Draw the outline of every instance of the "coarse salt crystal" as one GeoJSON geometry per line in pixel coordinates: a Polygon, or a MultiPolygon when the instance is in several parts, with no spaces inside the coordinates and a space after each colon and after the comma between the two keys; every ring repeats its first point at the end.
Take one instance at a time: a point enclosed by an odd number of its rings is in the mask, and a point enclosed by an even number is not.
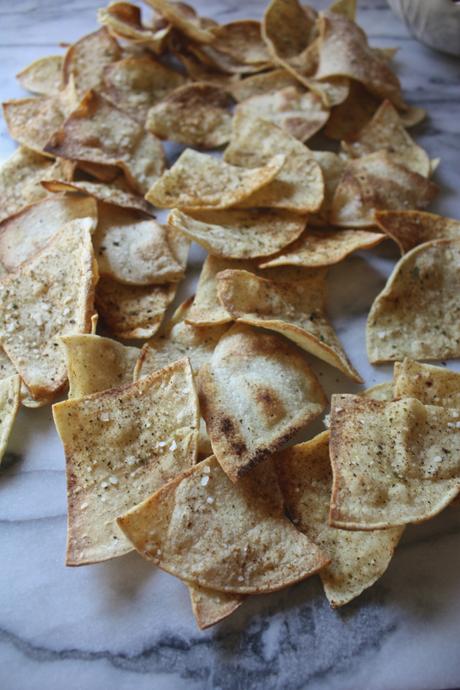
{"type": "Polygon", "coordinates": [[[244,577],[243,576],[239,576],[238,579],[238,581],[242,582],[244,581],[244,577]]]}
{"type": "Polygon", "coordinates": [[[86,502],[85,502],[81,504],[80,508],[83,510],[87,508],[88,507],[88,503],[86,502]]]}
{"type": "Polygon", "coordinates": [[[211,468],[209,466],[205,466],[203,469],[203,472],[207,474],[210,474],[211,472],[211,468]]]}
{"type": "Polygon", "coordinates": [[[110,414],[107,412],[102,412],[99,416],[100,421],[104,422],[108,422],[110,419],[110,414]]]}
{"type": "Polygon", "coordinates": [[[170,451],[173,451],[177,449],[177,444],[175,440],[173,440],[169,448],[170,451]]]}
{"type": "Polygon", "coordinates": [[[113,485],[118,485],[119,481],[117,477],[115,476],[111,476],[109,479],[110,483],[113,485]]]}
{"type": "Polygon", "coordinates": [[[132,465],[136,464],[136,458],[132,455],[130,455],[126,457],[126,461],[127,465],[133,466],[132,465]]]}
{"type": "Polygon", "coordinates": [[[386,332],[384,331],[379,331],[378,333],[378,337],[381,339],[385,338],[386,334],[386,332]]]}
{"type": "Polygon", "coordinates": [[[200,483],[202,486],[206,486],[208,484],[209,480],[209,476],[205,476],[201,477],[200,483]]]}
{"type": "Polygon", "coordinates": [[[208,496],[206,500],[208,504],[213,504],[214,502],[214,498],[210,496],[208,496]]]}
{"type": "Polygon", "coordinates": [[[162,441],[160,441],[159,443],[158,441],[157,447],[162,448],[166,446],[166,442],[162,441]]]}
{"type": "Polygon", "coordinates": [[[101,483],[101,487],[105,489],[106,488],[109,486],[108,482],[104,481],[102,482],[101,483]]]}
{"type": "Polygon", "coordinates": [[[67,307],[65,307],[62,312],[64,316],[66,316],[70,313],[70,309],[67,307]]]}
{"type": "Polygon", "coordinates": [[[442,457],[438,455],[437,455],[433,457],[433,462],[440,463],[438,462],[442,462],[442,457]]]}

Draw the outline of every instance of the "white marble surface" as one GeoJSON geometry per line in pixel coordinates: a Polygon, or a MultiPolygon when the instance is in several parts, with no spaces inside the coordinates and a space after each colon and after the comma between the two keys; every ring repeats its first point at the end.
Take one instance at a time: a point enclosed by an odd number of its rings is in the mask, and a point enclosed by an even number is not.
{"type": "MultiPolygon", "coordinates": [[[[320,690],[438,690],[460,687],[460,509],[452,507],[426,525],[408,529],[388,571],[378,584],[341,612],[330,609],[315,578],[281,593],[249,600],[233,617],[212,631],[199,632],[194,624],[185,587],[171,577],[156,570],[133,554],[109,563],[68,570],[63,564],[65,540],[65,482],[63,453],[51,423],[51,410],[21,411],[0,476],[0,690],[132,690],[320,690]]],[[[408,100],[428,108],[430,118],[415,131],[420,142],[442,162],[436,177],[443,190],[435,209],[460,218],[460,85],[460,62],[432,52],[410,39],[404,26],[392,16],[383,0],[360,1],[359,18],[375,45],[400,47],[396,63],[408,100]]],[[[70,41],[94,28],[97,0],[0,0],[0,99],[22,95],[13,75],[33,59],[58,50],[59,41],[70,41]]],[[[389,244],[369,253],[355,256],[331,271],[329,308],[351,358],[370,385],[389,376],[388,368],[368,366],[364,345],[365,315],[397,256],[389,244]]],[[[221,20],[261,15],[263,4],[257,1],[201,0],[200,11],[221,20]]],[[[354,390],[341,375],[315,364],[328,392],[354,390]]],[[[0,157],[6,157],[15,147],[0,125],[0,157]]]]}

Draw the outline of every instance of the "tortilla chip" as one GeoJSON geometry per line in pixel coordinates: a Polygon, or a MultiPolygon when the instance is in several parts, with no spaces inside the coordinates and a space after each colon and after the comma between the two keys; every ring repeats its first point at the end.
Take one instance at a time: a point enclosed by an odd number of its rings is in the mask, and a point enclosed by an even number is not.
{"type": "Polygon", "coordinates": [[[235,165],[251,167],[267,164],[274,154],[285,154],[286,161],[273,182],[264,186],[262,190],[251,195],[238,204],[239,207],[269,207],[280,208],[303,214],[317,210],[321,205],[324,194],[324,184],[321,169],[311,153],[303,144],[274,124],[258,118],[246,117],[240,112],[233,117],[233,131],[230,143],[224,154],[224,160],[235,165]]]}
{"type": "Polygon", "coordinates": [[[454,240],[441,240],[420,245],[402,257],[395,267],[384,289],[376,298],[369,313],[367,325],[367,348],[369,360],[373,363],[400,360],[407,356],[418,359],[433,359],[454,358],[460,355],[459,287],[460,239],[454,240]]]}
{"type": "Polygon", "coordinates": [[[208,22],[204,22],[202,18],[198,16],[194,8],[182,2],[174,2],[170,0],[147,0],[147,3],[150,5],[168,21],[171,25],[193,41],[206,44],[211,43],[214,39],[214,34],[203,25],[208,22]]]}
{"type": "Polygon", "coordinates": [[[220,622],[232,614],[244,601],[244,595],[221,592],[204,588],[197,585],[189,585],[189,591],[194,617],[200,629],[203,630],[211,626],[220,622]]]}
{"type": "Polygon", "coordinates": [[[64,180],[51,179],[41,183],[49,192],[61,192],[82,193],[104,203],[123,208],[133,209],[154,217],[153,208],[141,197],[126,189],[117,181],[113,184],[102,184],[85,181],[76,181],[68,182],[64,180]]]}
{"type": "Polygon", "coordinates": [[[356,17],[356,12],[357,0],[335,0],[328,9],[329,12],[333,12],[338,13],[346,17],[350,20],[355,21],[356,17]]]}
{"type": "MultiPolygon", "coordinates": [[[[97,229],[94,236],[94,248],[99,267],[100,274],[111,277],[115,281],[129,285],[144,285],[161,284],[178,281],[184,277],[185,265],[177,260],[168,240],[169,230],[152,219],[145,220],[135,211],[101,203],[97,229]]],[[[189,244],[188,240],[183,238],[184,243],[189,244]]]]}
{"type": "Polygon", "coordinates": [[[335,192],[340,181],[347,164],[345,160],[335,153],[327,151],[312,151],[311,153],[320,167],[324,181],[324,197],[321,205],[317,212],[309,217],[309,225],[328,225],[335,192]]]}
{"type": "Polygon", "coordinates": [[[51,138],[45,148],[46,152],[65,158],[99,164],[116,166],[122,169],[130,184],[138,192],[143,194],[164,169],[164,153],[160,142],[151,134],[144,131],[140,124],[99,94],[90,90],[85,96],[77,109],[67,118],[62,127],[51,138]]]}
{"type": "Polygon", "coordinates": [[[171,25],[161,18],[157,19],[152,27],[142,24],[142,18],[141,9],[137,6],[127,2],[113,2],[106,7],[98,9],[97,15],[99,23],[105,26],[113,36],[121,38],[132,44],[145,47],[157,54],[161,54],[164,50],[167,39],[171,31],[171,25]]]}
{"type": "Polygon", "coordinates": [[[177,207],[186,210],[203,209],[223,209],[233,206],[251,196],[253,192],[265,186],[275,178],[285,163],[284,154],[275,155],[259,167],[251,169],[239,168],[207,155],[187,148],[171,168],[156,182],[146,195],[146,199],[158,207],[163,208],[177,207]]]}
{"type": "Polygon", "coordinates": [[[403,254],[419,244],[440,239],[453,239],[460,238],[460,220],[452,219],[430,213],[411,210],[413,211],[376,211],[375,216],[375,222],[381,230],[396,242],[403,254]]]}
{"type": "Polygon", "coordinates": [[[253,97],[239,104],[236,111],[246,116],[258,117],[272,122],[288,132],[297,139],[301,141],[306,141],[319,131],[327,121],[329,116],[329,109],[325,107],[321,98],[317,95],[311,92],[302,93],[299,89],[293,86],[289,86],[279,90],[253,97]]]}
{"type": "Polygon", "coordinates": [[[266,464],[234,486],[219,466],[215,458],[211,457],[185,472],[117,520],[118,524],[140,554],[168,572],[199,586],[227,592],[244,594],[272,592],[295,583],[316,572],[328,562],[319,549],[304,535],[297,531],[284,515],[282,498],[273,466],[266,464]]]}
{"type": "Polygon", "coordinates": [[[118,107],[143,124],[150,108],[158,103],[172,91],[185,83],[186,79],[183,75],[153,59],[151,56],[143,56],[137,57],[129,57],[108,65],[104,72],[104,92],[118,107]]]}
{"type": "MultiPolygon", "coordinates": [[[[195,43],[188,43],[187,47],[189,53],[193,55],[198,62],[213,70],[213,71],[235,76],[242,76],[256,73],[271,67],[271,62],[268,61],[255,64],[248,64],[234,58],[228,54],[215,49],[213,45],[199,45],[195,43]]],[[[214,30],[218,27],[213,27],[214,30]]]]}
{"type": "Polygon", "coordinates": [[[213,30],[214,38],[212,45],[215,49],[230,56],[236,61],[240,62],[246,65],[258,65],[270,63],[270,57],[261,35],[261,25],[259,21],[246,19],[234,21],[217,27],[213,30]]]}
{"type": "Polygon", "coordinates": [[[394,369],[394,398],[410,397],[416,398],[425,405],[434,405],[453,408],[460,407],[460,373],[442,367],[425,364],[406,358],[401,362],[395,362],[394,369]]]}
{"type": "Polygon", "coordinates": [[[431,168],[429,156],[420,146],[416,145],[414,141],[406,131],[396,110],[390,101],[384,101],[367,124],[358,132],[342,143],[342,148],[352,157],[357,158],[382,150],[386,150],[396,162],[425,177],[430,176],[431,168]]]}
{"type": "Polygon", "coordinates": [[[287,512],[297,528],[311,539],[330,558],[331,563],[319,572],[326,595],[332,607],[343,606],[358,596],[382,576],[389,564],[396,546],[404,529],[399,527],[384,530],[366,531],[351,531],[330,527],[328,523],[330,498],[332,485],[332,474],[329,453],[329,431],[325,431],[307,442],[291,447],[276,456],[277,473],[287,512]]]}
{"type": "Polygon", "coordinates": [[[98,90],[102,88],[104,71],[106,66],[121,59],[121,49],[117,42],[110,34],[105,26],[97,31],[84,36],[75,43],[69,47],[64,58],[63,69],[63,87],[72,83],[77,103],[81,100],[87,91],[94,89],[98,90]]]}
{"type": "MultiPolygon", "coordinates": [[[[111,183],[120,177],[120,169],[115,166],[111,165],[98,164],[85,161],[79,161],[74,163],[78,170],[83,172],[101,182],[111,183]]],[[[72,161],[67,161],[65,162],[69,163],[72,161]]]]}
{"type": "Polygon", "coordinates": [[[325,128],[325,133],[328,137],[339,140],[348,139],[354,137],[372,118],[379,107],[380,103],[380,99],[369,92],[360,82],[351,81],[349,93],[345,101],[334,107],[331,111],[330,116],[325,128]]]}
{"type": "Polygon", "coordinates": [[[63,64],[63,57],[60,55],[51,55],[36,60],[19,72],[16,76],[21,86],[26,90],[38,95],[53,96],[57,96],[61,87],[61,76],[63,64]]]}
{"type": "Polygon", "coordinates": [[[125,346],[109,338],[90,334],[65,336],[61,338],[65,353],[69,383],[69,398],[80,398],[84,396],[120,386],[132,382],[134,369],[140,352],[139,348],[125,346]]]}
{"type": "Polygon", "coordinates": [[[306,87],[322,99],[324,106],[329,109],[342,103],[347,99],[350,88],[350,81],[343,77],[331,77],[330,79],[321,81],[313,78],[299,78],[299,81],[306,87]]]}
{"type": "Polygon", "coordinates": [[[321,267],[335,264],[343,260],[353,252],[374,247],[385,239],[385,235],[365,230],[356,230],[352,229],[323,231],[323,229],[308,228],[301,237],[278,256],[260,264],[260,268],[266,268],[289,265],[310,268],[321,267]]]}
{"type": "Polygon", "coordinates": [[[438,187],[424,177],[395,162],[390,154],[384,151],[379,151],[348,163],[334,194],[330,216],[330,223],[341,226],[368,226],[374,224],[374,211],[383,209],[400,210],[411,208],[423,208],[434,199],[438,191],[438,187]]]}
{"type": "Polygon", "coordinates": [[[14,140],[36,152],[43,153],[49,139],[55,131],[59,129],[64,121],[64,116],[59,101],[56,97],[41,96],[36,98],[14,99],[3,103],[4,118],[10,135],[14,140]]]}
{"type": "Polygon", "coordinates": [[[83,223],[79,221],[75,224],[77,232],[85,227],[91,233],[96,229],[98,213],[96,202],[91,198],[79,196],[50,196],[24,208],[16,214],[0,222],[0,265],[8,272],[14,271],[25,261],[31,258],[46,245],[49,240],[69,222],[84,218],[87,222],[83,223]]]}
{"type": "Polygon", "coordinates": [[[146,498],[154,491],[194,463],[196,458],[198,408],[192,373],[188,361],[184,359],[161,371],[132,384],[55,404],[53,408],[54,421],[64,446],[67,466],[68,522],[67,565],[81,565],[96,562],[123,555],[131,550],[131,544],[118,529],[115,520],[117,516],[146,498]]]}
{"type": "Polygon", "coordinates": [[[237,81],[232,85],[228,87],[236,101],[245,101],[250,98],[278,91],[290,86],[298,86],[298,81],[286,70],[282,68],[278,68],[261,74],[256,74],[237,81]]]}
{"type": "MultiPolygon", "coordinates": [[[[365,390],[360,393],[361,396],[375,400],[384,401],[392,401],[395,397],[393,389],[393,381],[377,384],[365,390]]],[[[414,396],[406,396],[409,397],[416,397],[414,396]]]]}
{"type": "Polygon", "coordinates": [[[327,319],[325,310],[326,272],[320,269],[309,271],[291,269],[283,281],[283,273],[278,280],[266,279],[244,270],[227,270],[217,274],[217,288],[218,298],[225,308],[238,322],[275,331],[290,339],[303,349],[336,368],[355,381],[362,382],[361,378],[349,362],[331,325],[327,319]]]}
{"type": "Polygon", "coordinates": [[[382,402],[351,395],[332,395],[330,452],[333,472],[333,485],[330,514],[330,525],[347,529],[371,530],[422,522],[438,514],[460,491],[460,469],[459,465],[460,431],[459,411],[435,406],[426,406],[412,397],[393,402],[382,402]]]}
{"type": "Polygon", "coordinates": [[[235,482],[251,469],[281,447],[301,429],[306,426],[324,410],[326,399],[317,379],[303,357],[290,343],[272,334],[258,332],[244,325],[237,324],[222,336],[209,361],[201,367],[197,378],[201,410],[215,455],[230,479],[235,482]]]}
{"type": "Polygon", "coordinates": [[[87,227],[75,228],[76,223],[84,224],[86,219],[73,221],[56,234],[43,249],[0,283],[2,298],[0,306],[0,333],[1,343],[34,398],[49,397],[59,391],[67,380],[65,362],[59,347],[59,339],[61,335],[90,332],[95,283],[97,278],[90,234],[87,227]]]}
{"type": "Polygon", "coordinates": [[[195,212],[191,215],[185,214],[175,208],[169,215],[168,223],[189,238],[202,246],[212,255],[223,258],[248,259],[272,255],[298,238],[306,225],[307,217],[281,210],[267,209],[231,210],[195,212]]]}
{"type": "Polygon", "coordinates": [[[21,378],[17,375],[13,375],[0,380],[0,465],[7,447],[9,438],[16,416],[19,406],[21,378]]]}
{"type": "Polygon", "coordinates": [[[158,330],[166,310],[174,299],[177,288],[177,283],[161,285],[138,286],[122,284],[104,275],[98,282],[95,299],[96,307],[101,318],[113,336],[123,339],[144,339],[152,337],[158,330]]]}
{"type": "Polygon", "coordinates": [[[297,64],[298,58],[308,47],[315,35],[316,23],[316,13],[314,9],[309,7],[302,7],[297,0],[272,0],[265,10],[262,27],[262,36],[272,57],[279,63],[297,64]]]}
{"type": "Polygon", "coordinates": [[[218,147],[227,143],[230,137],[232,116],[230,110],[233,100],[230,94],[220,87],[202,82],[196,82],[191,84],[180,87],[168,95],[165,99],[149,110],[146,122],[146,128],[161,139],[169,139],[187,146],[192,146],[205,149],[218,147]]]}

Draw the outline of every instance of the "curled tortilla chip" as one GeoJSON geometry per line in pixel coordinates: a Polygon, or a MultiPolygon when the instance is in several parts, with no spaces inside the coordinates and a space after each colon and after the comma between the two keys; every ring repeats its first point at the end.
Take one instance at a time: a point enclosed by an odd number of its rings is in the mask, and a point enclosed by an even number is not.
{"type": "Polygon", "coordinates": [[[19,82],[22,87],[27,90],[38,95],[53,96],[57,96],[61,87],[63,61],[63,57],[59,55],[51,55],[36,60],[22,70],[16,75],[19,82]]]}
{"type": "MultiPolygon", "coordinates": [[[[395,397],[393,387],[393,381],[377,384],[361,392],[360,395],[366,398],[382,401],[392,401],[395,397]]],[[[417,397],[415,396],[406,396],[409,397],[417,397]]]]}
{"type": "Polygon", "coordinates": [[[176,2],[169,0],[147,0],[147,3],[150,5],[175,28],[193,41],[206,44],[211,43],[214,39],[213,33],[205,27],[206,21],[199,17],[193,8],[183,2],[176,2]]]}
{"type": "Polygon", "coordinates": [[[0,465],[7,447],[10,434],[12,430],[19,406],[20,396],[21,378],[17,375],[13,375],[0,380],[0,465]]]}
{"type": "Polygon", "coordinates": [[[309,441],[292,447],[280,453],[276,458],[276,465],[280,486],[288,514],[298,529],[309,537],[330,559],[331,563],[319,572],[326,595],[332,607],[343,606],[358,596],[384,574],[391,560],[395,548],[401,536],[403,529],[399,527],[384,530],[366,531],[352,531],[330,527],[328,523],[330,498],[332,485],[332,474],[329,453],[329,432],[325,431],[309,441]]]}
{"type": "Polygon", "coordinates": [[[251,469],[281,447],[301,429],[306,426],[324,410],[325,396],[315,376],[303,357],[291,344],[275,335],[257,332],[247,326],[238,324],[234,326],[222,336],[208,363],[202,366],[198,375],[198,387],[201,411],[206,423],[214,454],[230,479],[235,482],[251,469]]]}
{"type": "Polygon", "coordinates": [[[322,229],[308,228],[301,237],[276,257],[260,264],[260,268],[268,268],[280,266],[301,266],[307,268],[323,267],[340,262],[355,251],[374,247],[385,239],[385,235],[365,230],[350,229],[325,231],[322,229]]]}
{"type": "Polygon", "coordinates": [[[376,298],[369,313],[367,325],[367,348],[369,360],[373,363],[400,360],[407,356],[418,359],[433,359],[454,358],[460,355],[460,312],[459,291],[460,239],[429,242],[416,247],[402,257],[395,267],[384,289],[376,298]]]}
{"type": "Polygon", "coordinates": [[[262,166],[251,169],[241,168],[187,148],[171,168],[156,182],[146,195],[146,199],[160,208],[168,208],[177,207],[185,210],[204,209],[221,209],[233,206],[251,196],[253,192],[265,186],[275,178],[285,163],[285,156],[281,154],[271,156],[262,166]]]}
{"type": "Polygon", "coordinates": [[[87,91],[94,89],[98,90],[102,88],[104,71],[107,66],[121,58],[121,50],[116,40],[110,34],[105,26],[97,31],[84,36],[68,48],[63,62],[63,87],[70,85],[75,95],[76,102],[80,101],[87,91]]]}
{"type": "Polygon", "coordinates": [[[224,159],[231,164],[250,167],[267,164],[274,154],[285,154],[286,161],[274,180],[259,191],[251,195],[238,204],[239,207],[268,207],[281,208],[302,214],[318,210],[324,198],[324,182],[320,167],[309,150],[300,142],[271,122],[237,113],[233,119],[233,131],[231,141],[224,154],[224,159]]]}
{"type": "Polygon", "coordinates": [[[329,119],[324,130],[326,135],[330,138],[340,140],[347,139],[356,135],[372,118],[379,107],[380,103],[380,99],[376,96],[370,93],[363,85],[352,80],[347,98],[331,110],[329,119]]]}
{"type": "Polygon", "coordinates": [[[62,126],[51,138],[45,148],[48,153],[73,160],[120,167],[135,190],[143,194],[164,169],[164,153],[160,142],[151,134],[144,131],[140,124],[95,91],[89,91],[85,96],[76,110],[67,118],[62,126]]]}
{"type": "Polygon", "coordinates": [[[403,125],[397,111],[390,101],[386,100],[381,105],[367,124],[355,134],[342,143],[342,147],[352,158],[361,157],[382,150],[386,150],[396,162],[425,177],[430,176],[431,168],[429,156],[421,147],[415,144],[403,125]]]}
{"type": "Polygon", "coordinates": [[[42,182],[43,187],[51,192],[63,192],[82,193],[102,202],[123,208],[134,209],[149,215],[154,216],[153,211],[151,206],[141,197],[124,188],[117,181],[113,184],[103,184],[85,181],[76,181],[68,182],[64,180],[51,179],[42,182]]]}
{"type": "Polygon", "coordinates": [[[86,228],[92,233],[96,228],[98,213],[96,202],[92,199],[85,196],[51,196],[26,207],[16,214],[0,222],[0,265],[8,272],[14,271],[25,261],[32,258],[50,239],[68,223],[77,219],[85,218],[89,222],[76,224],[76,233],[81,228],[86,228]]]}
{"type": "MultiPolygon", "coordinates": [[[[100,274],[127,285],[144,285],[161,284],[178,281],[184,276],[185,264],[179,263],[168,241],[168,228],[159,224],[154,220],[141,218],[137,211],[104,204],[100,204],[99,221],[94,237],[94,248],[99,267],[100,274]]],[[[187,239],[183,238],[184,244],[189,244],[187,239]]]]}
{"type": "Polygon", "coordinates": [[[425,405],[434,405],[451,408],[460,408],[460,373],[442,367],[425,364],[406,358],[401,362],[395,362],[394,369],[394,398],[414,397],[425,405]]]}
{"type": "Polygon", "coordinates": [[[368,226],[374,224],[374,212],[381,209],[400,210],[411,208],[423,208],[434,199],[438,191],[438,187],[426,178],[398,163],[386,151],[379,151],[348,163],[334,194],[330,216],[330,223],[341,226],[368,226]]]}
{"type": "Polygon", "coordinates": [[[460,493],[460,432],[459,411],[435,406],[426,406],[414,398],[407,398],[393,402],[383,402],[350,395],[332,395],[330,451],[333,474],[333,486],[329,521],[332,526],[355,530],[371,530],[422,522],[436,515],[460,493]]]}
{"type": "Polygon", "coordinates": [[[221,25],[213,29],[214,39],[212,45],[215,49],[232,57],[235,61],[240,62],[246,65],[264,65],[270,62],[270,56],[261,35],[261,25],[259,21],[245,19],[234,21],[227,24],[221,25]]]}
{"type": "Polygon", "coordinates": [[[221,146],[228,142],[230,137],[232,116],[230,110],[233,100],[230,94],[221,87],[203,82],[194,83],[179,87],[159,103],[149,110],[146,122],[146,128],[161,139],[169,139],[184,145],[207,149],[221,146]]]}
{"type": "Polygon", "coordinates": [[[309,46],[316,33],[316,11],[309,7],[302,7],[297,0],[272,0],[265,10],[262,27],[262,35],[270,54],[278,64],[298,65],[302,55],[309,46]]]}
{"type": "Polygon", "coordinates": [[[122,555],[132,549],[131,544],[117,528],[114,518],[149,496],[152,492],[190,466],[195,462],[198,420],[198,408],[192,373],[188,361],[184,359],[161,371],[132,384],[53,405],[54,421],[64,446],[66,458],[68,502],[68,520],[67,565],[80,565],[104,560],[122,555]]]}
{"type": "Polygon", "coordinates": [[[132,382],[134,369],[140,352],[139,348],[125,346],[112,339],[89,334],[72,335],[60,337],[64,347],[69,385],[69,398],[80,398],[84,396],[120,386],[132,382]]]}
{"type": "Polygon", "coordinates": [[[43,153],[49,139],[61,126],[64,121],[64,115],[57,97],[40,96],[40,97],[10,100],[2,104],[4,117],[10,136],[19,143],[38,153],[43,153]]]}
{"type": "Polygon", "coordinates": [[[460,238],[460,220],[452,219],[426,212],[418,211],[376,211],[375,216],[375,222],[382,231],[395,241],[403,254],[420,244],[434,240],[460,238]]]}
{"type": "Polygon", "coordinates": [[[298,238],[306,225],[307,217],[285,211],[272,209],[250,209],[194,212],[192,216],[175,209],[169,214],[168,223],[190,239],[201,245],[212,255],[223,258],[246,259],[272,255],[298,238]]]}
{"type": "Polygon", "coordinates": [[[258,117],[272,122],[288,132],[297,139],[301,141],[306,141],[319,131],[327,122],[330,110],[325,107],[321,98],[317,95],[311,92],[302,93],[297,87],[289,86],[280,90],[252,97],[238,105],[237,110],[245,116],[258,117]]]}
{"type": "Polygon", "coordinates": [[[2,346],[34,398],[48,398],[58,392],[67,381],[65,361],[60,348],[60,336],[68,334],[90,332],[94,290],[97,277],[89,230],[85,227],[75,228],[76,223],[86,223],[83,219],[73,221],[56,234],[43,249],[0,283],[1,300],[0,309],[0,337],[2,346]]]}
{"type": "Polygon", "coordinates": [[[227,329],[227,325],[206,327],[195,327],[185,321],[190,309],[191,298],[184,303],[178,308],[171,321],[162,333],[158,334],[143,347],[135,369],[134,376],[135,380],[152,372],[158,370],[183,357],[188,357],[193,371],[197,373],[202,365],[208,362],[218,342],[227,329]]]}
{"type": "Polygon", "coordinates": [[[161,54],[164,50],[166,41],[171,30],[171,25],[166,21],[161,18],[157,19],[152,26],[143,25],[141,10],[139,7],[128,2],[113,2],[105,8],[98,9],[97,15],[99,23],[106,27],[113,36],[126,40],[135,45],[144,46],[157,54],[161,54]]]}
{"type": "Polygon", "coordinates": [[[334,152],[324,151],[312,151],[311,153],[320,167],[324,181],[324,197],[320,207],[316,213],[311,215],[309,222],[311,224],[318,224],[321,226],[328,225],[335,192],[340,181],[346,166],[346,161],[334,152]]]}
{"type": "Polygon", "coordinates": [[[143,56],[137,57],[128,57],[107,66],[104,72],[104,92],[118,107],[143,124],[150,108],[159,102],[173,90],[185,84],[186,77],[149,56],[143,56]]]}
{"type": "Polygon", "coordinates": [[[202,630],[206,629],[220,622],[232,614],[244,602],[244,596],[236,594],[221,592],[204,588],[197,585],[189,585],[189,590],[193,613],[198,626],[202,630]]]}
{"type": "Polygon", "coordinates": [[[140,554],[168,572],[199,586],[227,592],[245,594],[275,591],[312,575],[328,562],[321,551],[304,535],[297,531],[284,515],[282,498],[272,464],[266,464],[234,486],[219,466],[215,458],[211,457],[176,478],[148,499],[117,519],[118,524],[140,554]],[[190,529],[184,529],[184,524],[190,524],[190,529]]]}
{"type": "Polygon", "coordinates": [[[356,12],[357,0],[335,0],[328,9],[329,12],[333,12],[341,14],[348,18],[350,20],[355,21],[356,17],[356,12]]]}
{"type": "Polygon", "coordinates": [[[278,68],[261,74],[256,74],[237,81],[228,88],[237,101],[245,101],[250,98],[278,91],[291,86],[298,86],[298,81],[286,70],[282,68],[278,68]]]}
{"type": "MultiPolygon", "coordinates": [[[[264,62],[250,64],[244,62],[216,49],[213,45],[199,45],[195,43],[189,42],[187,46],[188,52],[194,56],[198,63],[204,65],[215,73],[219,72],[228,76],[240,77],[249,74],[253,74],[271,67],[271,62],[268,61],[264,62]]],[[[212,27],[214,32],[217,27],[212,27]]]]}
{"type": "Polygon", "coordinates": [[[143,339],[152,337],[158,330],[166,310],[173,300],[177,289],[177,283],[158,285],[139,286],[122,284],[107,276],[102,276],[97,285],[95,300],[97,311],[112,335],[122,339],[143,339]]]}
{"type": "Polygon", "coordinates": [[[266,279],[244,270],[227,270],[217,274],[217,291],[219,300],[225,308],[238,322],[275,331],[290,339],[303,349],[341,371],[355,381],[362,382],[361,377],[349,362],[343,349],[331,325],[327,319],[325,310],[326,272],[320,269],[309,271],[291,269],[283,281],[283,275],[277,280],[266,279]]]}

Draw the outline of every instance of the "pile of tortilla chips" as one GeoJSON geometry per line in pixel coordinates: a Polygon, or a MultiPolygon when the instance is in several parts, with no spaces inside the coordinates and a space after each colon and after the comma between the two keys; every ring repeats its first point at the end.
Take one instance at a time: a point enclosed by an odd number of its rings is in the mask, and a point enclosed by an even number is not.
{"type": "Polygon", "coordinates": [[[66,456],[68,507],[67,565],[78,566],[118,557],[132,550],[183,581],[189,589],[195,618],[202,629],[218,622],[240,607],[247,596],[273,592],[319,572],[330,605],[343,606],[376,581],[386,571],[405,526],[433,517],[460,493],[460,374],[415,361],[460,356],[460,221],[423,212],[439,190],[431,178],[437,165],[406,130],[424,118],[423,110],[406,104],[391,64],[393,50],[373,48],[355,21],[355,1],[340,0],[322,13],[295,0],[271,0],[262,19],[219,24],[181,1],[147,0],[148,7],[117,1],[97,11],[101,27],[68,47],[65,54],[43,57],[21,71],[17,80],[31,95],[3,103],[7,130],[20,147],[0,169],[0,458],[4,451],[20,404],[32,407],[50,404],[66,456]],[[393,240],[404,254],[369,314],[367,339],[370,362],[395,361],[394,380],[364,393],[333,395],[329,429],[311,439],[307,426],[325,412],[328,402],[315,371],[319,360],[354,382],[363,383],[327,316],[327,269],[357,250],[370,250],[385,240],[393,240]],[[189,250],[193,241],[207,252],[194,293],[179,305],[175,293],[190,273],[189,250]],[[163,139],[183,147],[173,161],[167,159],[163,139]],[[299,431],[309,440],[290,446],[299,431]]]}

